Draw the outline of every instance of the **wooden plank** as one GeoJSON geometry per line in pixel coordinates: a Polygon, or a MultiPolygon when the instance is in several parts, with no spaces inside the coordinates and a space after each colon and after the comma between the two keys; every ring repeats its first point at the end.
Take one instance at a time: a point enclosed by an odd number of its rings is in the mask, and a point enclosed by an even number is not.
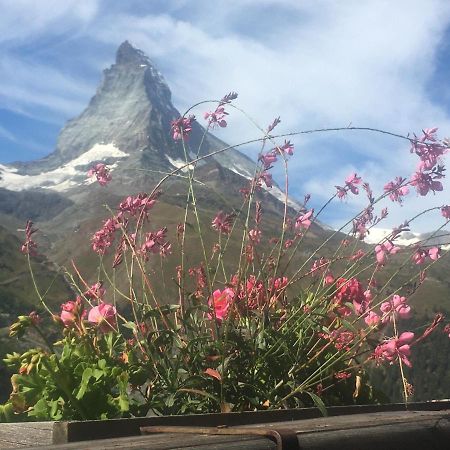
{"type": "Polygon", "coordinates": [[[47,445],[52,443],[53,422],[30,422],[26,423],[16,423],[0,424],[0,449],[5,448],[20,448],[39,445],[47,445]]]}
{"type": "MultiPolygon", "coordinates": [[[[197,436],[180,434],[166,434],[147,436],[138,436],[115,439],[88,441],[38,447],[41,450],[116,450],[120,449],[127,450],[167,450],[176,449],[191,450],[195,449],[210,450],[275,450],[275,443],[269,439],[261,437],[235,436],[197,436]]],[[[31,447],[27,450],[35,450],[37,447],[31,447]]]]}
{"type": "MultiPolygon", "coordinates": [[[[53,422],[0,424],[0,448],[15,448],[33,445],[37,446],[52,443],[56,444],[86,440],[114,438],[140,435],[140,426],[177,425],[200,426],[216,426],[223,425],[232,426],[274,422],[291,422],[297,420],[302,420],[302,428],[308,424],[304,420],[320,420],[320,412],[315,408],[303,408],[305,409],[218,414],[208,414],[184,416],[176,416],[154,417],[100,421],[72,422],[53,422]]],[[[341,417],[335,423],[343,424],[347,415],[352,414],[391,412],[395,414],[405,410],[405,404],[392,404],[390,405],[369,405],[337,407],[329,407],[328,412],[331,417],[341,417]]],[[[408,410],[423,411],[431,411],[450,410],[450,401],[436,402],[413,403],[408,405],[408,410]]],[[[330,426],[332,422],[328,422],[326,426],[330,426]]],[[[394,416],[383,415],[385,418],[394,416]]],[[[321,420],[321,427],[325,426],[321,420]]]]}
{"type": "MultiPolygon", "coordinates": [[[[409,411],[400,413],[388,412],[292,421],[284,422],[297,432],[300,448],[304,450],[353,450],[357,449],[376,450],[448,450],[450,446],[450,411],[409,411]]],[[[214,436],[190,435],[175,433],[168,433],[148,436],[140,436],[115,439],[88,441],[41,447],[41,450],[114,450],[118,449],[189,450],[257,450],[274,450],[274,443],[268,439],[264,439],[247,436],[214,436]]],[[[282,428],[282,423],[277,422],[269,424],[256,424],[252,428],[267,427],[282,428]]]]}
{"type": "MultiPolygon", "coordinates": [[[[61,422],[56,422],[53,431],[53,443],[55,444],[85,440],[102,439],[140,435],[140,426],[184,426],[217,426],[224,425],[228,426],[247,425],[262,423],[301,420],[323,417],[317,408],[303,408],[300,409],[217,414],[203,414],[184,416],[167,416],[125,419],[115,419],[107,421],[61,422]]],[[[359,405],[328,408],[328,414],[332,417],[337,416],[341,417],[351,414],[356,414],[391,411],[405,411],[405,404],[392,404],[388,405],[359,405]]],[[[412,403],[408,405],[408,410],[439,411],[445,409],[450,410],[450,401],[438,402],[412,403]]]]}

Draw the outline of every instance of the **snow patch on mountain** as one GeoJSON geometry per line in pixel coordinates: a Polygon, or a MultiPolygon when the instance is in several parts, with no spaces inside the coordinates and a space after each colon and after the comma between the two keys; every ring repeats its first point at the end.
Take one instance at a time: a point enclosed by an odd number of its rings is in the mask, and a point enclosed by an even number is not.
{"type": "MultiPolygon", "coordinates": [[[[172,166],[177,167],[175,168],[181,169],[182,172],[186,172],[189,170],[189,166],[186,166],[186,162],[180,159],[176,159],[169,157],[171,156],[166,155],[166,157],[172,166]]],[[[190,168],[192,169],[195,167],[192,165],[190,165],[190,168]]]]}
{"type": "Polygon", "coordinates": [[[251,173],[245,168],[240,165],[235,161],[233,161],[233,165],[229,167],[228,168],[239,175],[243,177],[248,179],[252,179],[254,175],[254,173],[251,173]]]}
{"type": "MultiPolygon", "coordinates": [[[[395,244],[399,246],[409,246],[414,244],[422,240],[421,234],[409,231],[405,231],[395,238],[395,244]]],[[[379,243],[390,234],[392,233],[392,229],[376,228],[371,228],[369,234],[365,237],[364,241],[369,244],[377,244],[379,243]]]]}
{"type": "MultiPolygon", "coordinates": [[[[36,175],[23,175],[18,173],[16,168],[0,165],[0,187],[10,190],[15,191],[38,188],[55,190],[59,192],[66,191],[82,184],[89,184],[94,181],[86,178],[86,166],[95,162],[113,159],[121,159],[129,156],[127,153],[123,152],[111,143],[107,144],[101,143],[94,145],[91,149],[74,159],[53,170],[40,173],[36,175]]],[[[108,164],[108,168],[112,171],[117,167],[117,164],[108,164]]]]}

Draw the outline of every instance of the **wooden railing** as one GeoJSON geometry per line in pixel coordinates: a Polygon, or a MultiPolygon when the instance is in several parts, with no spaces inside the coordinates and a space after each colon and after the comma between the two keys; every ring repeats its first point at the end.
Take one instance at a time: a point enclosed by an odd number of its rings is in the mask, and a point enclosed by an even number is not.
{"type": "Polygon", "coordinates": [[[203,415],[156,417],[78,422],[48,422],[0,424],[0,448],[67,449],[146,449],[165,450],[177,448],[231,450],[235,449],[252,450],[260,449],[307,450],[318,449],[343,450],[357,449],[366,450],[416,450],[450,449],[450,401],[409,404],[407,409],[402,405],[332,407],[328,409],[329,417],[321,417],[316,409],[307,409],[203,415]]]}

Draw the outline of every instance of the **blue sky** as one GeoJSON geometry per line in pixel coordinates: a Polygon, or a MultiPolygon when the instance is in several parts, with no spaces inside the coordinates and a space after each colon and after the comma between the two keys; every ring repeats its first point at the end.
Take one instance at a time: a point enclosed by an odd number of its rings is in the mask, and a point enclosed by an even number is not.
{"type": "MultiPolygon", "coordinates": [[[[53,150],[58,132],[67,120],[79,114],[95,92],[103,69],[112,64],[117,46],[126,38],[146,52],[164,75],[171,88],[175,105],[181,110],[200,99],[220,97],[233,89],[240,94],[238,104],[264,127],[280,114],[282,121],[277,130],[283,132],[330,126],[370,126],[405,134],[438,125],[442,138],[450,134],[450,4],[447,0],[347,1],[321,0],[232,0],[225,2],[168,0],[64,0],[0,0],[0,163],[41,158],[53,150]]],[[[296,154],[290,163],[292,193],[299,198],[306,192],[312,193],[314,205],[318,206],[351,171],[355,170],[373,184],[375,191],[397,175],[409,176],[416,166],[405,143],[385,137],[357,133],[295,138],[296,154]]],[[[385,226],[395,226],[422,208],[450,202],[448,192],[425,200],[412,194],[404,207],[392,212],[385,226]]],[[[240,115],[232,114],[229,129],[220,131],[220,137],[232,144],[259,135],[240,115]]],[[[353,200],[343,208],[332,208],[325,219],[335,225],[364,202],[362,198],[353,200]]],[[[418,222],[418,229],[424,230],[441,223],[438,216],[418,222]]],[[[249,152],[255,155],[257,150],[250,147],[249,152]]]]}

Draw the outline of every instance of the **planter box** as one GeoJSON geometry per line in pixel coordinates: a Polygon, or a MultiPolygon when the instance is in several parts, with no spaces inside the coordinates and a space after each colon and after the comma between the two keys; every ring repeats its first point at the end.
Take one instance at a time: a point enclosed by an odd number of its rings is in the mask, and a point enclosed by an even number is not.
{"type": "Polygon", "coordinates": [[[45,422],[0,424],[0,448],[27,448],[40,446],[44,449],[121,449],[134,448],[163,450],[173,448],[204,448],[205,445],[215,449],[276,449],[277,445],[274,440],[261,436],[265,431],[288,430],[296,434],[301,449],[351,449],[362,448],[366,450],[409,449],[450,449],[450,400],[441,402],[411,403],[406,411],[404,404],[373,406],[330,407],[326,418],[321,417],[317,409],[312,408],[289,410],[181,416],[154,417],[100,421],[68,422],[45,422]],[[191,427],[180,434],[169,428],[162,434],[141,436],[141,427],[171,427],[191,427]],[[231,426],[234,436],[213,435],[209,434],[227,432],[231,426]],[[201,429],[209,426],[208,430],[201,429]]]}

